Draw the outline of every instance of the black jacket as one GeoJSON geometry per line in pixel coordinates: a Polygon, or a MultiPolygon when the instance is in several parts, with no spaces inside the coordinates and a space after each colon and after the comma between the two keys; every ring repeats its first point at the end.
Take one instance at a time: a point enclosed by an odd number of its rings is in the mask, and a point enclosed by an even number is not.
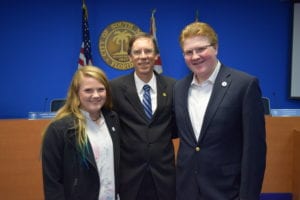
{"type": "Polygon", "coordinates": [[[141,102],[136,91],[134,79],[134,73],[115,79],[110,82],[111,85],[114,109],[119,115],[122,128],[122,134],[120,135],[121,147],[120,178],[120,194],[121,200],[135,200],[139,192],[141,183],[145,173],[150,171],[152,175],[155,186],[158,199],[165,200],[175,200],[175,169],[174,150],[172,141],[172,137],[176,136],[176,130],[175,119],[172,113],[172,93],[175,80],[161,75],[156,75],[157,83],[157,108],[150,123],[146,116],[141,102]]]}
{"type": "MultiPolygon", "coordinates": [[[[68,116],[57,121],[51,123],[46,132],[42,148],[42,161],[44,189],[45,200],[98,200],[100,186],[99,183],[99,176],[92,149],[90,143],[88,143],[88,149],[87,158],[83,159],[76,147],[76,142],[74,124],[74,119],[72,116],[68,116]]],[[[118,186],[119,150],[119,136],[120,129],[118,117],[114,112],[103,110],[102,112],[106,122],[112,139],[114,151],[115,180],[116,186],[116,193],[118,193],[118,186]]]]}
{"type": "Polygon", "coordinates": [[[177,82],[174,88],[174,101],[177,124],[180,141],[177,160],[176,180],[177,188],[177,200],[196,200],[200,199],[211,200],[231,200],[235,199],[246,200],[258,200],[262,185],[264,174],[266,159],[266,152],[265,129],[264,111],[261,99],[261,92],[258,81],[255,77],[222,65],[215,81],[210,99],[208,103],[204,117],[199,139],[197,141],[189,115],[188,106],[188,92],[193,78],[193,74],[188,75],[187,77],[177,82]]]}

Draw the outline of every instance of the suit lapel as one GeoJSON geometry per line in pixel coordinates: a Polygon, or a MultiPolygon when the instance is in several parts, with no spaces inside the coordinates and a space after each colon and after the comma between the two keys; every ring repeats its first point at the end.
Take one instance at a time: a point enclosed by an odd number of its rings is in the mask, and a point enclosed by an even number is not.
{"type": "MultiPolygon", "coordinates": [[[[80,160],[85,162],[83,158],[81,157],[81,153],[76,146],[76,140],[75,131],[74,125],[71,126],[73,127],[69,128],[69,134],[67,136],[68,140],[73,147],[74,147],[74,151],[75,151],[80,155],[79,158],[80,160]]],[[[91,144],[90,144],[89,140],[88,140],[86,156],[86,159],[96,170],[97,168],[94,156],[92,150],[91,144]]],[[[73,124],[73,122],[71,123],[73,124]]],[[[87,164],[86,166],[88,166],[87,164]]]]}
{"type": "Polygon", "coordinates": [[[207,131],[207,129],[210,123],[216,112],[218,107],[222,101],[231,83],[231,79],[230,74],[225,66],[222,65],[216,79],[214,84],[212,93],[209,101],[203,121],[203,123],[199,140],[200,141],[204,138],[207,131]]]}
{"type": "Polygon", "coordinates": [[[167,102],[168,98],[172,98],[172,96],[167,96],[169,95],[166,90],[167,86],[166,82],[164,81],[160,75],[156,75],[157,89],[157,107],[154,113],[152,120],[156,118],[157,118],[158,113],[164,112],[163,111],[167,102]]]}
{"type": "Polygon", "coordinates": [[[185,116],[183,120],[184,120],[184,124],[186,124],[187,132],[192,134],[187,135],[188,137],[189,138],[185,141],[192,141],[191,146],[194,146],[194,142],[195,144],[197,141],[192,125],[188,109],[188,94],[191,83],[193,78],[193,74],[190,74],[185,80],[182,91],[183,91],[182,97],[183,99],[182,98],[183,111],[182,116],[185,116]]]}
{"type": "Polygon", "coordinates": [[[115,166],[119,166],[119,160],[117,159],[115,159],[119,157],[119,141],[117,133],[119,131],[116,129],[120,128],[115,126],[118,125],[114,123],[117,121],[117,120],[115,115],[110,112],[106,111],[108,110],[103,109],[102,112],[105,119],[108,130],[112,140],[114,152],[114,158],[115,166]]]}
{"type": "Polygon", "coordinates": [[[93,150],[89,140],[88,141],[88,147],[86,157],[87,161],[96,169],[97,169],[97,167],[95,159],[93,152],[93,150]]]}
{"type": "Polygon", "coordinates": [[[126,100],[127,100],[130,105],[131,103],[132,108],[136,110],[143,118],[148,121],[147,117],[144,111],[143,106],[141,102],[137,93],[137,91],[134,80],[134,74],[132,73],[126,78],[128,78],[125,82],[128,84],[123,84],[123,91],[122,91],[126,100]]]}

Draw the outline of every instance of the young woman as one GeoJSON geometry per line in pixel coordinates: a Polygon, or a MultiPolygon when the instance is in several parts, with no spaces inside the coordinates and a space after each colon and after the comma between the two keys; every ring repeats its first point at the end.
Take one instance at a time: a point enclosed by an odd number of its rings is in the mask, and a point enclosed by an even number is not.
{"type": "Polygon", "coordinates": [[[91,200],[112,200],[117,199],[118,187],[119,145],[119,133],[120,129],[118,117],[111,109],[112,105],[111,95],[106,75],[99,68],[92,66],[86,66],[78,69],[74,76],[69,89],[65,105],[58,111],[56,116],[47,128],[43,135],[42,152],[42,165],[44,188],[45,200],[57,199],[70,200],[78,199],[91,200]]]}

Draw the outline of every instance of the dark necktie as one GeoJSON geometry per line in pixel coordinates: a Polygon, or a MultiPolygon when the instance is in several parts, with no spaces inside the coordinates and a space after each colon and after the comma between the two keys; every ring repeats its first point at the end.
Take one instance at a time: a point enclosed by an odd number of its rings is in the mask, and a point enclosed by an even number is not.
{"type": "Polygon", "coordinates": [[[143,103],[145,113],[149,120],[152,118],[152,108],[151,101],[150,90],[150,86],[146,84],[146,85],[143,86],[144,91],[142,103],[143,103]]]}

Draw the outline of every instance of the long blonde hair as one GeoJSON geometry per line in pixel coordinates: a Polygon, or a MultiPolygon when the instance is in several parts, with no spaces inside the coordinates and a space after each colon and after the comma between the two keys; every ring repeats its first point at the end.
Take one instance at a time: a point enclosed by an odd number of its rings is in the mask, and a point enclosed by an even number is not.
{"type": "MultiPolygon", "coordinates": [[[[74,118],[74,122],[76,133],[76,140],[78,149],[85,158],[87,147],[87,135],[85,131],[86,127],[86,121],[83,115],[80,110],[80,100],[78,95],[81,82],[82,82],[83,77],[90,77],[94,78],[104,85],[106,92],[106,101],[103,107],[107,109],[111,110],[112,106],[112,102],[111,93],[107,77],[103,71],[97,67],[93,66],[85,66],[78,69],[74,75],[68,90],[66,101],[63,107],[58,110],[56,115],[52,122],[54,122],[67,116],[71,116],[74,118]]],[[[44,132],[43,136],[46,133],[44,132]]]]}

